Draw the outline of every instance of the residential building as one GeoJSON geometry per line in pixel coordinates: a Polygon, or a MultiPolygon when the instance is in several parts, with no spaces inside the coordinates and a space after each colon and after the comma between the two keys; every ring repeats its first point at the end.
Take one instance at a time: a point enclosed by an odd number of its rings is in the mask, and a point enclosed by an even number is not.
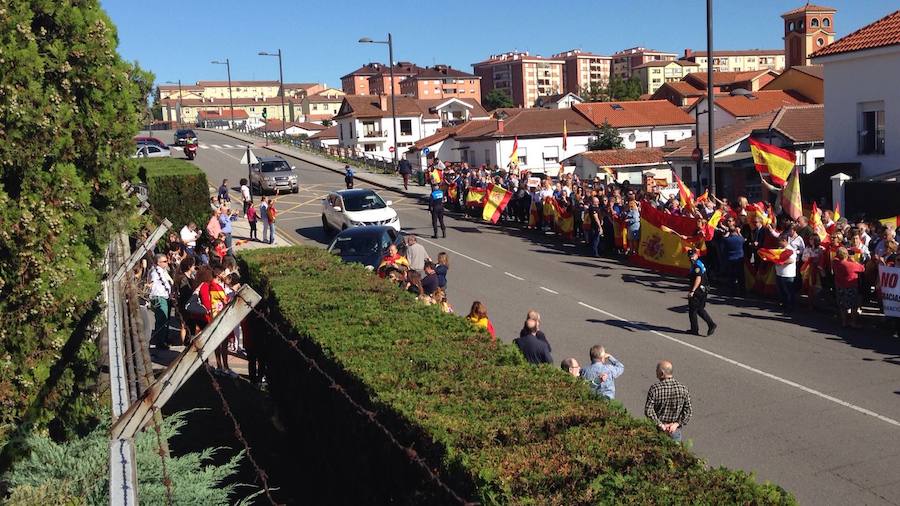
{"type": "Polygon", "coordinates": [[[677,59],[677,54],[664,52],[640,47],[635,47],[620,51],[612,55],[612,73],[611,77],[616,77],[625,80],[629,79],[632,75],[633,69],[638,66],[653,61],[669,61],[677,59]]]}
{"type": "Polygon", "coordinates": [[[322,149],[325,148],[337,147],[339,143],[338,138],[338,125],[332,125],[326,129],[313,134],[309,138],[310,144],[314,147],[322,149]]]}
{"type": "Polygon", "coordinates": [[[371,62],[363,65],[357,69],[341,77],[341,83],[342,91],[348,95],[370,95],[368,78],[373,76],[385,68],[384,64],[376,62],[371,62]]]}
{"type": "Polygon", "coordinates": [[[775,90],[783,90],[796,92],[810,99],[815,103],[820,104],[824,103],[824,68],[820,65],[798,65],[787,69],[777,77],[761,88],[762,91],[775,90]]]}
{"type": "Polygon", "coordinates": [[[564,60],[531,55],[527,52],[513,52],[491,55],[487,60],[473,64],[474,74],[480,77],[481,97],[485,96],[491,91],[497,89],[504,91],[512,100],[515,107],[531,107],[539,97],[561,93],[563,89],[564,60]]]}
{"type": "Polygon", "coordinates": [[[338,113],[345,94],[344,92],[335,88],[328,88],[315,94],[304,97],[301,101],[300,105],[302,118],[306,121],[320,123],[324,120],[330,120],[338,113]]]}
{"type": "MultiPolygon", "coordinates": [[[[773,90],[769,91],[759,91],[746,94],[724,94],[715,96],[714,123],[717,129],[743,119],[749,118],[776,111],[785,106],[811,104],[812,100],[792,91],[773,90]]],[[[707,97],[702,97],[691,109],[692,114],[705,114],[708,108],[708,102],[707,97]]],[[[699,133],[705,133],[708,129],[708,121],[699,121],[699,133]]]]}
{"type": "Polygon", "coordinates": [[[155,98],[156,102],[163,99],[197,99],[202,98],[204,89],[200,86],[188,84],[184,84],[180,87],[177,85],[162,84],[157,86],[155,98]]]}
{"type": "Polygon", "coordinates": [[[682,81],[665,83],[652,95],[649,100],[666,100],[679,107],[690,107],[698,100],[706,95],[706,90],[697,88],[689,83],[682,81]]]}
{"type": "Polygon", "coordinates": [[[368,94],[375,95],[390,95],[392,92],[399,95],[401,94],[401,82],[406,79],[417,74],[424,69],[410,62],[398,62],[394,65],[393,72],[394,88],[391,88],[391,69],[386,66],[381,68],[378,72],[368,78],[368,94]]]}
{"type": "Polygon", "coordinates": [[[655,180],[664,180],[668,185],[672,180],[672,172],[665,159],[667,151],[662,148],[652,148],[618,149],[595,151],[587,151],[574,156],[569,159],[575,166],[574,172],[584,180],[589,180],[598,176],[608,182],[612,179],[617,182],[622,183],[626,181],[638,185],[642,184],[648,174],[655,180]],[[613,175],[609,174],[606,169],[612,170],[613,175]]]}
{"type": "Polygon", "coordinates": [[[261,127],[256,130],[262,133],[278,136],[282,135],[283,132],[290,136],[304,136],[309,137],[316,133],[327,129],[319,123],[299,122],[289,121],[285,124],[279,119],[272,119],[266,121],[261,127]]]}
{"type": "Polygon", "coordinates": [[[782,14],[784,24],[785,68],[801,65],[810,65],[810,55],[815,52],[821,50],[833,42],[835,38],[834,18],[836,13],[836,9],[808,3],[801,7],[782,14]]]}
{"type": "Polygon", "coordinates": [[[645,101],[601,102],[575,104],[572,109],[583,115],[598,128],[606,122],[619,131],[625,148],[630,149],[645,147],[661,147],[692,136],[695,122],[693,117],[666,100],[649,100],[645,101]]]}
{"type": "Polygon", "coordinates": [[[202,97],[206,99],[229,99],[230,96],[235,99],[244,98],[262,98],[275,97],[279,96],[280,85],[279,81],[250,81],[232,80],[229,94],[229,81],[198,81],[196,86],[203,89],[202,97]]]}
{"type": "Polygon", "coordinates": [[[306,96],[318,93],[328,88],[325,83],[284,83],[285,97],[301,99],[306,96]]]}
{"type": "MultiPolygon", "coordinates": [[[[755,71],[727,72],[713,72],[713,93],[728,93],[737,89],[743,89],[749,91],[754,92],[759,90],[779,75],[777,72],[766,70],[759,70],[755,71]]],[[[698,89],[707,91],[708,75],[704,70],[686,75],[684,81],[698,89]]]]}
{"type": "Polygon", "coordinates": [[[825,81],[825,114],[827,121],[825,126],[826,160],[827,164],[855,162],[861,164],[861,177],[865,179],[884,179],[897,177],[900,172],[900,63],[900,9],[844,37],[814,53],[811,57],[813,63],[823,65],[825,81]]]}
{"type": "Polygon", "coordinates": [[[563,91],[579,95],[584,90],[593,87],[604,87],[608,84],[611,73],[612,57],[599,55],[577,49],[573,49],[552,55],[552,59],[564,61],[563,91]]]}
{"type": "Polygon", "coordinates": [[[699,64],[684,60],[659,60],[645,63],[637,66],[632,69],[632,77],[636,78],[640,81],[643,93],[653,95],[664,83],[681,81],[686,76],[691,73],[701,70],[699,64]]]}
{"type": "MultiPolygon", "coordinates": [[[[252,127],[260,126],[263,122],[263,114],[265,110],[267,119],[282,119],[281,97],[257,98],[235,97],[233,101],[236,122],[240,121],[237,114],[239,110],[247,114],[243,118],[250,121],[252,127]]],[[[200,118],[199,113],[203,111],[223,113],[227,118],[230,114],[232,101],[227,98],[212,98],[190,99],[181,100],[181,110],[182,122],[186,124],[194,124],[199,122],[200,118]]],[[[179,100],[175,98],[159,100],[162,110],[163,121],[177,121],[177,108],[179,100]]],[[[289,121],[301,116],[300,102],[295,99],[285,99],[285,112],[289,121]]]]}
{"type": "Polygon", "coordinates": [[[423,100],[405,96],[395,96],[396,118],[397,133],[395,133],[391,109],[391,97],[386,95],[369,95],[363,96],[345,95],[339,112],[333,120],[337,123],[339,147],[351,148],[368,157],[391,158],[395,137],[397,146],[401,153],[415,142],[434,133],[440,128],[480,118],[487,118],[488,114],[479,103],[471,99],[459,99],[455,98],[423,100]]]}
{"type": "Polygon", "coordinates": [[[549,109],[571,108],[575,104],[584,102],[585,101],[579,96],[571,92],[563,94],[556,94],[538,98],[534,106],[549,109]]]}
{"type": "MultiPolygon", "coordinates": [[[[727,50],[713,51],[713,72],[734,72],[764,70],[782,71],[785,67],[785,51],[781,49],[751,49],[747,50],[727,50]]],[[[697,63],[705,72],[708,68],[708,51],[695,51],[691,49],[685,49],[683,59],[697,63]]]]}
{"type": "Polygon", "coordinates": [[[472,99],[481,103],[481,92],[480,77],[455,69],[448,65],[436,65],[419,70],[419,72],[400,81],[399,94],[422,99],[443,98],[457,98],[472,99]]]}

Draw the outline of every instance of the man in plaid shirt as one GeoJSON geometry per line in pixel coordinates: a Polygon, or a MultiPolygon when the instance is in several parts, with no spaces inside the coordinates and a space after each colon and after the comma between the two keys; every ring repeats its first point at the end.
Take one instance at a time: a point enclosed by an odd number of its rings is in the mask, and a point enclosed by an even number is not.
{"type": "Polygon", "coordinates": [[[662,361],[657,364],[656,373],[659,382],[651,386],[648,392],[645,407],[645,416],[655,422],[659,428],[667,433],[676,441],[682,442],[682,427],[686,425],[691,418],[692,410],[690,395],[686,387],[673,378],[673,365],[667,361],[662,361]]]}

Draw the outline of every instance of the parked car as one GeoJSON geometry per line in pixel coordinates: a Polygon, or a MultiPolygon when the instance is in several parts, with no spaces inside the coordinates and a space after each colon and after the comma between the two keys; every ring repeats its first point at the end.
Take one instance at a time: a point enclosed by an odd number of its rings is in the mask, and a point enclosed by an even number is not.
{"type": "Polygon", "coordinates": [[[198,139],[196,135],[193,130],[189,129],[178,129],[174,136],[174,142],[176,146],[183,146],[190,141],[196,143],[198,139]]]}
{"type": "Polygon", "coordinates": [[[150,144],[155,145],[161,148],[168,149],[170,148],[165,142],[160,139],[154,137],[148,136],[135,136],[133,139],[137,145],[150,144]]]}
{"type": "Polygon", "coordinates": [[[322,224],[327,234],[332,230],[341,230],[358,227],[386,225],[399,232],[401,228],[398,214],[391,206],[392,202],[383,200],[380,196],[370,189],[352,189],[333,192],[322,199],[322,224]]]}
{"type": "Polygon", "coordinates": [[[155,144],[139,144],[136,148],[135,152],[132,156],[132,158],[149,158],[170,157],[171,153],[170,149],[161,147],[155,144]]]}
{"type": "Polygon", "coordinates": [[[290,192],[297,193],[299,190],[299,183],[296,168],[279,156],[274,156],[270,157],[258,157],[258,163],[251,165],[250,186],[258,194],[273,193],[277,190],[282,193],[290,192]]]}
{"type": "Polygon", "coordinates": [[[360,263],[372,269],[377,269],[381,259],[386,255],[389,245],[394,243],[403,254],[405,250],[405,234],[389,226],[372,226],[366,227],[349,228],[341,232],[333,239],[328,248],[329,252],[339,256],[343,261],[360,263]]]}

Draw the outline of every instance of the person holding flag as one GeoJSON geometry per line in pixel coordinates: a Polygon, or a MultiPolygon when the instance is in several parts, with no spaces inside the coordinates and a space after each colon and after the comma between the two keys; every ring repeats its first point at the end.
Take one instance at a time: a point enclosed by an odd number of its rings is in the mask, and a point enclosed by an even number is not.
{"type": "Polygon", "coordinates": [[[707,269],[703,263],[699,258],[699,251],[695,248],[691,248],[687,251],[691,264],[689,277],[690,281],[688,296],[689,321],[691,326],[687,333],[694,335],[699,335],[698,315],[708,326],[707,337],[711,336],[715,333],[717,326],[705,308],[708,289],[707,269]]]}
{"type": "Polygon", "coordinates": [[[443,213],[445,197],[444,191],[439,188],[438,184],[432,184],[432,190],[429,197],[429,209],[431,216],[433,230],[433,234],[432,238],[438,238],[437,232],[439,223],[442,233],[442,237],[446,239],[446,230],[443,213]]]}
{"type": "Polygon", "coordinates": [[[764,248],[759,250],[760,255],[775,264],[776,285],[781,302],[782,308],[788,313],[793,312],[796,291],[795,282],[797,271],[797,253],[790,243],[790,237],[786,234],[782,234],[778,239],[779,248],[775,250],[768,250],[764,248]],[[768,256],[769,251],[772,255],[768,256]]]}

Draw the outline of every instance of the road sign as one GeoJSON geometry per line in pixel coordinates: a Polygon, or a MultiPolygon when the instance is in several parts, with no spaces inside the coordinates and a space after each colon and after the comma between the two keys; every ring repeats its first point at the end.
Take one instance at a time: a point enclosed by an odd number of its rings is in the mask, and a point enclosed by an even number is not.
{"type": "Polygon", "coordinates": [[[389,152],[393,153],[395,150],[396,149],[392,146],[389,147],[389,152]]]}
{"type": "Polygon", "coordinates": [[[265,119],[267,118],[267,109],[264,107],[262,111],[262,118],[265,119]]]}
{"type": "Polygon", "coordinates": [[[703,152],[701,148],[697,147],[695,147],[693,151],[691,156],[692,160],[696,162],[700,161],[703,156],[703,152]]]}
{"type": "Polygon", "coordinates": [[[242,164],[246,164],[250,165],[258,163],[258,160],[254,153],[248,148],[244,154],[240,162],[242,164]]]}
{"type": "Polygon", "coordinates": [[[426,147],[422,149],[422,153],[427,156],[430,152],[430,149],[427,147],[426,147]]]}

